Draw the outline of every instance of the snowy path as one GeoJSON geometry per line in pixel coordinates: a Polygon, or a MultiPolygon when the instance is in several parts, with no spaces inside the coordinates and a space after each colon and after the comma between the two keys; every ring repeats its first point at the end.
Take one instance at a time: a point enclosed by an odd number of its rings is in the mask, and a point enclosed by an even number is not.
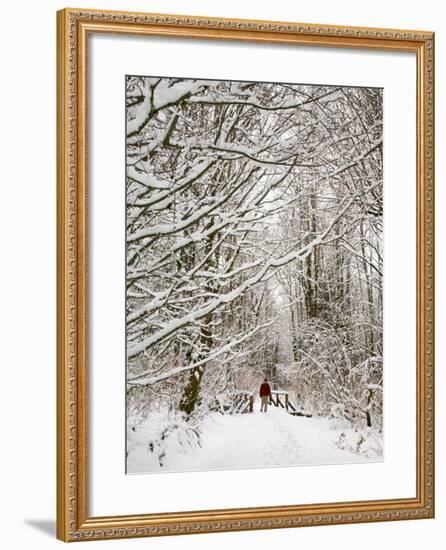
{"type": "Polygon", "coordinates": [[[129,439],[128,472],[135,473],[154,471],[215,470],[225,469],[280,466],[349,463],[378,461],[382,458],[376,455],[371,458],[341,449],[335,445],[334,441],[339,434],[339,430],[331,430],[328,419],[318,418],[295,417],[278,408],[269,407],[267,413],[260,413],[257,405],[253,414],[231,415],[212,414],[204,423],[200,447],[184,450],[178,445],[168,445],[168,450],[161,469],[152,453],[147,452],[147,442],[153,432],[153,426],[146,424],[141,425],[136,433],[132,433],[129,439]]]}

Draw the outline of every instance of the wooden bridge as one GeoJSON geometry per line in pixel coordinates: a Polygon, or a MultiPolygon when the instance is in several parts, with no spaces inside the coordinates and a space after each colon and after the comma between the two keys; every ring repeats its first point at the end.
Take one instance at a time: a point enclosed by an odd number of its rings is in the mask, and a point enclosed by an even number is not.
{"type": "MultiPolygon", "coordinates": [[[[282,390],[271,390],[271,394],[269,398],[269,405],[285,409],[290,415],[299,416],[311,417],[312,415],[304,411],[302,407],[299,408],[290,398],[289,392],[282,390]]],[[[252,392],[240,391],[235,395],[233,406],[233,413],[237,414],[250,413],[254,412],[254,396],[252,392]]]]}

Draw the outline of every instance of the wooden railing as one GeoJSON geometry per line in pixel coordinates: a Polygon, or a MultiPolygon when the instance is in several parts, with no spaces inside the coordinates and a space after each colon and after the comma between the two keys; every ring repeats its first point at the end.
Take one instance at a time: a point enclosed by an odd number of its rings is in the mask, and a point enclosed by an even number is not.
{"type": "Polygon", "coordinates": [[[274,406],[283,408],[291,414],[295,416],[300,416],[311,417],[312,415],[299,408],[293,404],[289,397],[289,392],[282,390],[272,390],[269,399],[269,404],[274,406]]]}
{"type": "MultiPolygon", "coordinates": [[[[306,412],[301,408],[300,408],[291,400],[288,392],[283,390],[272,390],[272,391],[269,397],[269,404],[272,406],[283,408],[290,414],[296,416],[300,416],[311,417],[312,415],[306,412]]],[[[253,393],[246,391],[239,391],[234,397],[232,403],[232,409],[230,406],[228,412],[235,414],[254,413],[254,397],[253,393]]]]}
{"type": "Polygon", "coordinates": [[[246,392],[241,392],[236,395],[234,399],[233,412],[236,413],[252,413],[254,409],[254,397],[252,393],[246,392]]]}
{"type": "Polygon", "coordinates": [[[290,405],[289,395],[287,391],[272,390],[270,395],[269,398],[269,404],[278,407],[284,408],[287,410],[289,409],[290,405]]]}

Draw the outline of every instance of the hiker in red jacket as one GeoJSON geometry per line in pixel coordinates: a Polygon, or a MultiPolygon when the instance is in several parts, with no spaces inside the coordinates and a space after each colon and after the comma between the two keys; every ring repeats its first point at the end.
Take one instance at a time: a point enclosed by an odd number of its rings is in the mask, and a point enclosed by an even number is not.
{"type": "Polygon", "coordinates": [[[271,389],[266,377],[265,377],[263,382],[260,387],[261,408],[261,412],[267,412],[267,407],[269,398],[271,394],[271,389]]]}

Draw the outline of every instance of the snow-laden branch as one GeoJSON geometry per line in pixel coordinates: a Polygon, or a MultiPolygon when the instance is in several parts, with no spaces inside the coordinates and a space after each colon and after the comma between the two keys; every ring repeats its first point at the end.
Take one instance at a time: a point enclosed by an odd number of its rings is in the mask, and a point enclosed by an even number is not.
{"type": "Polygon", "coordinates": [[[156,225],[136,231],[135,233],[129,233],[126,240],[131,243],[151,236],[165,236],[174,234],[186,229],[197,222],[204,217],[208,216],[231,199],[234,195],[249,179],[255,169],[251,169],[248,173],[245,178],[239,180],[238,183],[223,196],[219,198],[217,197],[213,200],[209,200],[210,204],[204,206],[196,210],[188,217],[177,222],[165,224],[156,225]]]}
{"type": "Polygon", "coordinates": [[[128,352],[128,359],[136,356],[146,349],[162,341],[173,333],[190,324],[195,322],[223,305],[227,305],[235,300],[261,281],[271,268],[279,268],[297,259],[303,260],[312,252],[313,248],[321,244],[323,240],[330,232],[337,221],[353,203],[356,199],[355,195],[333,219],[324,232],[309,243],[298,250],[290,252],[281,257],[267,261],[263,267],[254,275],[249,278],[232,291],[226,294],[223,294],[212,300],[205,305],[191,312],[187,315],[179,319],[175,319],[167,323],[165,327],[149,337],[129,347],[128,352]]]}
{"type": "Polygon", "coordinates": [[[259,332],[275,323],[277,320],[276,318],[257,326],[252,330],[238,338],[233,339],[201,360],[192,363],[186,366],[174,368],[167,372],[152,377],[152,371],[146,371],[136,376],[127,378],[127,385],[151,385],[182,373],[202,366],[220,357],[220,356],[229,352],[236,346],[251,338],[259,332]]]}
{"type": "Polygon", "coordinates": [[[269,105],[265,105],[247,100],[227,99],[220,99],[216,98],[208,99],[204,99],[191,97],[189,101],[192,103],[207,105],[237,105],[254,107],[260,110],[277,112],[291,110],[295,110],[324,98],[338,93],[341,88],[334,88],[315,97],[310,97],[309,99],[299,102],[288,101],[274,106],[269,105]]]}
{"type": "Polygon", "coordinates": [[[161,110],[170,107],[183,101],[195,94],[208,88],[213,85],[212,81],[188,81],[182,80],[178,81],[173,84],[167,79],[156,79],[155,83],[152,79],[146,78],[143,91],[144,100],[136,105],[133,110],[134,117],[127,122],[127,137],[129,140],[137,136],[147,125],[155,114],[161,110]]]}

